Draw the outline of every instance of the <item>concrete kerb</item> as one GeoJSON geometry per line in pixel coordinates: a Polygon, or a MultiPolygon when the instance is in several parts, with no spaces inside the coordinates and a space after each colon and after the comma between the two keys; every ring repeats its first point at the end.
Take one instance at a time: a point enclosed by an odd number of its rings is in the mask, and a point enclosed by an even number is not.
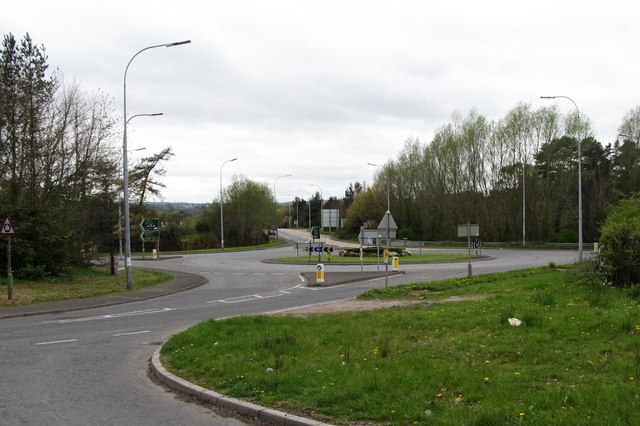
{"type": "Polygon", "coordinates": [[[174,375],[165,369],[160,360],[160,349],[156,349],[150,361],[150,367],[155,376],[163,383],[173,389],[214,405],[217,405],[244,415],[250,416],[275,425],[286,426],[333,426],[330,424],[293,415],[280,411],[271,409],[234,398],[227,397],[218,393],[196,385],[174,375]]]}
{"type": "Polygon", "coordinates": [[[194,274],[176,271],[164,271],[175,276],[173,280],[154,286],[128,292],[114,294],[84,299],[77,299],[55,302],[6,307],[0,308],[0,320],[4,319],[46,314],[52,314],[124,304],[159,297],[191,289],[202,285],[208,282],[206,278],[202,276],[194,274]]]}

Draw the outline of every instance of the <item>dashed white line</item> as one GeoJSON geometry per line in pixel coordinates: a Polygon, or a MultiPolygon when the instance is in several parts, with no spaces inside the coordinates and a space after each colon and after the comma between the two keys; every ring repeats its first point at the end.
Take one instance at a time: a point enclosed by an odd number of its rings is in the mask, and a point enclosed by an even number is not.
{"type": "Polygon", "coordinates": [[[48,345],[61,344],[65,343],[69,343],[78,341],[78,339],[67,339],[65,340],[52,341],[44,342],[40,342],[35,344],[39,346],[48,345]]]}
{"type": "Polygon", "coordinates": [[[139,331],[135,332],[123,333],[114,334],[113,337],[117,337],[126,336],[136,335],[150,333],[150,331],[146,331],[139,331]]]}

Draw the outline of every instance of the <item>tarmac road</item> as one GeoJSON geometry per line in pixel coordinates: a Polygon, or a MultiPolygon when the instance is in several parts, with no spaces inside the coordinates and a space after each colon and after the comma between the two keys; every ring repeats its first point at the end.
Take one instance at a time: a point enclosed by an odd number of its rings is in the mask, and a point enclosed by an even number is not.
{"type": "MultiPolygon", "coordinates": [[[[353,297],[365,290],[386,285],[384,278],[319,287],[309,286],[300,277],[300,273],[313,271],[313,266],[287,265],[264,263],[265,259],[291,255],[294,249],[289,247],[247,252],[229,252],[141,261],[134,261],[134,267],[150,267],[182,273],[177,280],[148,294],[130,293],[127,298],[69,303],[65,306],[41,305],[36,308],[0,309],[0,423],[4,425],[231,425],[254,424],[250,419],[220,416],[204,406],[184,401],[155,383],[147,376],[148,362],[161,343],[173,334],[206,319],[261,313],[353,297]]],[[[493,259],[473,263],[474,274],[544,265],[576,262],[577,252],[564,251],[484,250],[493,259]]],[[[402,274],[388,278],[389,285],[456,276],[467,276],[467,263],[428,265],[401,265],[402,274]]],[[[360,272],[360,266],[331,266],[327,272],[360,272]]],[[[364,267],[372,272],[376,265],[364,267]]]]}

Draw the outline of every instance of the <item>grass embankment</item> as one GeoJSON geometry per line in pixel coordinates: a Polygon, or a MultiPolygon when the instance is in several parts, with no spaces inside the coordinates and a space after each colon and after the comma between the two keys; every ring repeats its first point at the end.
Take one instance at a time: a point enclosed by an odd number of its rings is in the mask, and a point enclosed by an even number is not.
{"type": "MultiPolygon", "coordinates": [[[[94,297],[128,291],[126,287],[126,277],[123,271],[115,276],[108,273],[104,268],[74,269],[67,274],[62,276],[39,281],[14,280],[13,287],[13,296],[12,300],[7,299],[7,286],[6,277],[2,281],[3,293],[0,297],[0,308],[4,306],[14,306],[94,297]]],[[[144,288],[171,280],[173,276],[167,273],[136,268],[133,271],[133,290],[144,288]]]]}
{"type": "Polygon", "coordinates": [[[200,385],[234,397],[337,424],[360,422],[380,424],[492,425],[515,424],[613,425],[636,424],[640,410],[640,303],[623,290],[579,285],[575,270],[542,268],[515,272],[417,284],[370,291],[363,298],[417,298],[439,302],[454,296],[482,296],[477,300],[402,307],[374,311],[319,314],[306,317],[280,316],[251,316],[204,322],[172,338],[162,349],[163,361],[172,372],[200,385]],[[520,327],[509,326],[508,319],[514,317],[524,321],[520,327]]]}

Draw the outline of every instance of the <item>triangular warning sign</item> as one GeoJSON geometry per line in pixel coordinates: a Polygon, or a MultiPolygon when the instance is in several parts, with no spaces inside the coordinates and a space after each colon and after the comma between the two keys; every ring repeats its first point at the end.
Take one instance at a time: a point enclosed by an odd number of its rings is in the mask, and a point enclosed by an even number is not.
{"type": "Polygon", "coordinates": [[[379,224],[377,229],[380,230],[387,230],[387,226],[390,230],[396,230],[399,228],[398,227],[390,212],[388,210],[379,224]]]}
{"type": "Polygon", "coordinates": [[[15,235],[15,231],[10,221],[10,219],[7,215],[4,220],[2,227],[0,230],[0,235],[5,236],[11,236],[15,235]]]}

